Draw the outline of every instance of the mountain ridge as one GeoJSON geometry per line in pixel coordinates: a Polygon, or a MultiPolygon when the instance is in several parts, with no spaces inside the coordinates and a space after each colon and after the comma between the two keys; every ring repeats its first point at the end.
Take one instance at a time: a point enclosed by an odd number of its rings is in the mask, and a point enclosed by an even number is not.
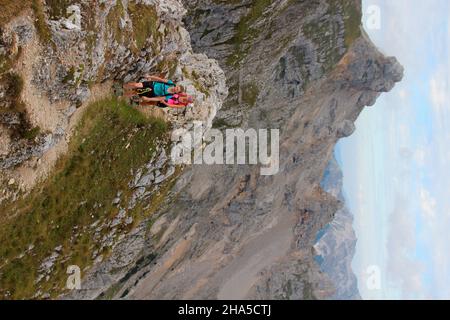
{"type": "Polygon", "coordinates": [[[353,216],[350,210],[345,203],[343,191],[343,174],[334,155],[325,171],[321,184],[324,190],[333,195],[343,203],[343,207],[337,211],[333,220],[323,229],[318,234],[314,248],[316,254],[315,258],[318,262],[322,271],[326,273],[334,284],[336,291],[329,299],[350,300],[357,300],[361,299],[358,287],[357,279],[352,270],[352,263],[355,253],[357,238],[353,226],[353,216]]]}
{"type": "MultiPolygon", "coordinates": [[[[49,33],[57,48],[72,45],[81,50],[88,42],[79,42],[80,32],[90,34],[86,24],[93,13],[106,20],[102,27],[104,37],[93,42],[95,50],[105,61],[96,64],[100,82],[116,79],[129,80],[145,72],[161,69],[186,82],[190,91],[200,97],[198,105],[184,118],[173,112],[163,115],[177,127],[188,131],[193,120],[201,120],[217,128],[280,128],[280,174],[264,178],[256,166],[191,166],[177,168],[170,164],[167,141],[161,141],[156,153],[142,166],[133,169],[126,188],[118,190],[115,198],[86,209],[102,218],[83,227],[103,237],[100,243],[106,250],[102,253],[89,246],[86,251],[94,254],[83,267],[82,289],[68,292],[60,278],[54,284],[55,275],[64,276],[63,266],[70,260],[71,243],[51,247],[29,278],[38,275],[42,284],[23,284],[23,290],[39,290],[36,298],[60,297],[64,299],[170,299],[179,298],[212,299],[327,299],[336,293],[335,285],[315,261],[313,248],[318,232],[331,222],[342,206],[342,201],[322,188],[321,182],[338,139],[348,136],[355,130],[354,122],[365,106],[373,105],[380,94],[391,90],[403,75],[403,69],[394,57],[387,58],[378,51],[361,28],[361,2],[354,0],[285,1],[247,0],[238,3],[213,0],[186,1],[187,12],[180,1],[135,1],[151,8],[148,18],[156,23],[143,26],[133,21],[133,1],[114,2],[102,7],[87,8],[81,1],[81,30],[65,30],[64,20],[49,19],[47,7],[43,8],[45,25],[51,25],[49,33]],[[158,186],[150,176],[157,173],[171,183],[163,186],[158,186]],[[124,231],[116,226],[128,222],[131,215],[135,221],[124,231]],[[162,198],[153,198],[154,189],[164,191],[162,198]],[[143,36],[135,32],[148,27],[151,32],[143,36]],[[137,221],[133,210],[140,212],[142,217],[137,221]],[[139,52],[134,50],[137,43],[144,45],[139,52]],[[104,49],[113,48],[113,53],[106,55],[104,49]],[[197,69],[201,71],[200,77],[193,75],[197,69]]],[[[72,70],[69,63],[54,81],[66,80],[76,87],[58,92],[70,99],[70,110],[75,110],[79,98],[86,102],[89,77],[78,66],[72,70]]],[[[12,182],[8,192],[12,198],[21,196],[12,182]]],[[[38,74],[48,81],[52,80],[49,68],[38,74]]],[[[52,95],[53,85],[40,89],[52,95]]],[[[14,288],[14,273],[6,283],[14,288]]],[[[29,247],[31,256],[41,247],[29,247]]],[[[4,174],[6,183],[15,177],[4,174]]],[[[29,26],[30,30],[39,30],[37,26],[29,26]]],[[[45,50],[54,50],[50,44],[45,50]]]]}
{"type": "MultiPolygon", "coordinates": [[[[192,166],[174,191],[184,195],[159,213],[162,221],[154,231],[164,230],[164,242],[154,243],[155,246],[141,254],[142,258],[157,253],[156,264],[142,265],[122,284],[114,297],[150,299],[196,298],[317,299],[331,297],[336,292],[333,284],[316,264],[311,249],[318,231],[327,224],[342,206],[341,202],[321,189],[320,180],[331,156],[337,139],[350,135],[355,129],[353,124],[364,106],[373,104],[381,93],[391,90],[395,83],[402,79],[403,69],[394,58],[385,58],[362,31],[330,73],[310,74],[311,80],[305,89],[294,92],[294,97],[300,97],[299,101],[292,103],[292,98],[285,100],[273,95],[273,90],[262,91],[265,95],[263,100],[258,95],[252,108],[247,102],[241,104],[235,93],[245,88],[232,89],[236,80],[236,72],[227,73],[230,96],[219,113],[219,118],[225,117],[227,125],[237,125],[245,127],[264,127],[267,123],[283,129],[280,148],[280,174],[274,177],[260,177],[251,167],[233,168],[192,166]]],[[[277,59],[267,64],[268,56],[261,55],[264,40],[252,38],[257,45],[246,54],[241,72],[248,77],[254,76],[259,84],[262,76],[268,83],[276,83],[280,61],[297,70],[298,62],[293,58],[277,59]],[[258,61],[254,56],[267,58],[258,61]]],[[[288,45],[283,52],[290,57],[297,51],[306,49],[297,43],[305,45],[314,57],[315,46],[302,38],[292,40],[295,49],[290,50],[288,45]]],[[[326,1],[320,1],[315,9],[326,17],[326,1]]],[[[226,71],[227,58],[219,62],[226,71]]],[[[208,54],[205,46],[193,45],[208,54]]],[[[295,76],[284,73],[284,79],[295,76]]],[[[207,6],[212,4],[211,0],[202,3],[207,6]]],[[[192,34],[194,26],[187,25],[192,34]]],[[[283,28],[273,30],[276,32],[283,32],[283,28]]],[[[342,32],[336,36],[345,38],[342,32]]],[[[288,85],[299,84],[298,80],[288,85]]],[[[206,28],[203,20],[200,25],[206,28]]]]}

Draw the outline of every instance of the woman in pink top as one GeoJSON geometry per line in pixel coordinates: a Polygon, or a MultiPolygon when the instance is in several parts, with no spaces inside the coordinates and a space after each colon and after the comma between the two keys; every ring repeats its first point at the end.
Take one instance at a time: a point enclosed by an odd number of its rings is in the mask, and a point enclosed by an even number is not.
{"type": "Polygon", "coordinates": [[[169,97],[165,98],[166,97],[150,98],[142,97],[141,100],[143,103],[157,102],[159,106],[163,108],[167,107],[174,108],[183,108],[187,106],[192,103],[193,103],[194,100],[192,96],[190,96],[185,93],[181,93],[179,94],[175,94],[169,97]]]}

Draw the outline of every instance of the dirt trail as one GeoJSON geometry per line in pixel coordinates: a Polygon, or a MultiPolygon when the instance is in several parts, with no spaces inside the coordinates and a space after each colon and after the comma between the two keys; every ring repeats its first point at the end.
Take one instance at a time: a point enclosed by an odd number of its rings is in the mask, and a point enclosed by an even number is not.
{"type": "Polygon", "coordinates": [[[38,89],[33,84],[33,76],[34,68],[40,67],[32,62],[41,55],[42,48],[40,45],[36,35],[35,35],[33,40],[23,46],[22,54],[17,65],[24,84],[21,96],[22,101],[25,103],[27,114],[32,125],[38,127],[43,131],[49,131],[53,133],[63,119],[62,118],[61,112],[68,109],[70,105],[68,101],[63,101],[56,103],[51,103],[45,94],[40,93],[38,89]]]}
{"type": "Polygon", "coordinates": [[[16,179],[21,182],[22,188],[25,190],[29,190],[40,181],[46,178],[52,170],[60,156],[67,152],[69,142],[74,130],[87,106],[96,101],[111,96],[111,82],[104,82],[106,83],[94,85],[91,89],[91,96],[85,101],[81,107],[76,110],[69,120],[64,138],[60,140],[57,144],[48,150],[38,159],[31,159],[16,169],[16,179]]]}

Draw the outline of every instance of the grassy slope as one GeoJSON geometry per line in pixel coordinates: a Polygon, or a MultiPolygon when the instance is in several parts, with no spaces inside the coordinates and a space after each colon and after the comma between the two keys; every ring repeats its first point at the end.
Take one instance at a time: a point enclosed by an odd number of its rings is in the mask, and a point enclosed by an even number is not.
{"type": "MultiPolygon", "coordinates": [[[[57,261],[55,270],[48,281],[43,280],[42,287],[43,292],[57,293],[64,285],[67,276],[65,272],[68,265],[75,264],[83,268],[91,263],[91,255],[98,245],[93,238],[94,231],[87,227],[97,220],[103,221],[116,215],[119,209],[111,204],[118,191],[123,190],[122,200],[132,196],[127,186],[132,177],[132,173],[151,159],[157,142],[166,139],[166,124],[158,120],[145,118],[142,114],[123,103],[115,100],[105,100],[91,105],[86,112],[70,145],[70,153],[59,160],[55,174],[40,185],[27,196],[13,203],[3,204],[0,208],[0,279],[0,297],[18,298],[31,297],[38,288],[34,282],[37,276],[37,271],[42,260],[50,255],[56,246],[63,245],[61,257],[68,257],[67,261],[57,261]],[[74,241],[70,241],[75,226],[82,230],[74,241]],[[20,258],[30,245],[34,245],[33,249],[20,258]]],[[[139,205],[134,211],[127,214],[134,216],[136,224],[145,212],[139,211],[139,205]]]]}

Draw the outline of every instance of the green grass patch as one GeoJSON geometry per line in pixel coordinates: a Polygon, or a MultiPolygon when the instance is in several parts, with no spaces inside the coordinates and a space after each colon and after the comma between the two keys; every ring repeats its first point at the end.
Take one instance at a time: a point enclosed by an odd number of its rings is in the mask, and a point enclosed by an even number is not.
{"type": "MultiPolygon", "coordinates": [[[[137,49],[140,50],[144,47],[148,38],[153,35],[153,41],[160,41],[162,36],[158,36],[158,25],[159,19],[155,7],[143,4],[132,2],[128,3],[128,11],[132,22],[133,30],[133,37],[135,40],[137,49]]],[[[151,46],[156,48],[156,43],[151,46]]]]}
{"type": "Polygon", "coordinates": [[[23,133],[23,138],[27,139],[28,140],[32,140],[34,139],[40,134],[41,130],[38,126],[31,128],[27,130],[23,133]]]}
{"type": "Polygon", "coordinates": [[[11,69],[13,62],[9,56],[4,55],[0,55],[0,76],[11,69]]]}
{"type": "Polygon", "coordinates": [[[242,89],[242,102],[243,102],[251,107],[255,107],[260,91],[257,85],[253,83],[249,83],[251,84],[244,85],[242,89]]]}
{"type": "Polygon", "coordinates": [[[125,10],[123,6],[122,0],[118,0],[115,6],[111,8],[106,19],[108,25],[110,30],[112,31],[115,39],[118,43],[123,43],[124,39],[124,34],[120,27],[120,19],[124,17],[125,10]]]}
{"type": "Polygon", "coordinates": [[[78,87],[82,80],[85,68],[84,64],[82,64],[77,67],[71,66],[62,80],[62,83],[67,84],[72,84],[76,87],[78,87]]]}
{"type": "Polygon", "coordinates": [[[4,78],[4,79],[8,84],[8,88],[6,93],[10,99],[19,99],[24,86],[24,83],[22,78],[19,74],[11,72],[7,74],[4,78]]]}
{"type": "Polygon", "coordinates": [[[75,79],[75,73],[76,71],[74,66],[71,66],[71,67],[67,72],[65,76],[63,77],[62,82],[63,83],[65,84],[71,82],[75,79]]]}
{"type": "Polygon", "coordinates": [[[166,74],[169,79],[173,77],[175,74],[178,64],[178,58],[176,57],[167,57],[167,58],[158,63],[155,69],[162,73],[162,74],[166,74]]]}
{"type": "Polygon", "coordinates": [[[254,27],[255,24],[263,15],[268,6],[272,3],[272,0],[254,0],[250,6],[249,12],[246,16],[242,18],[236,27],[234,37],[229,41],[234,45],[235,49],[233,54],[228,57],[227,64],[230,66],[234,66],[242,61],[247,55],[251,47],[251,41],[255,39],[261,32],[261,30],[254,27]]]}
{"type": "Polygon", "coordinates": [[[62,18],[67,18],[67,7],[73,3],[75,2],[72,0],[45,0],[45,2],[49,17],[53,20],[58,20],[62,18]]]}
{"type": "Polygon", "coordinates": [[[96,10],[94,10],[87,4],[82,4],[81,9],[82,15],[81,24],[82,30],[86,30],[85,42],[86,40],[86,49],[88,53],[90,60],[92,60],[92,54],[94,49],[97,42],[97,33],[98,31],[96,19],[96,10]]]}
{"type": "Polygon", "coordinates": [[[12,112],[19,116],[20,123],[13,126],[14,130],[14,136],[21,139],[33,140],[35,138],[40,134],[40,127],[32,127],[26,115],[26,107],[24,103],[21,98],[21,96],[24,86],[24,81],[22,77],[18,74],[14,72],[9,72],[0,76],[0,84],[6,87],[6,94],[7,108],[1,111],[8,112],[12,112]]]}
{"type": "Polygon", "coordinates": [[[25,112],[25,107],[21,99],[21,95],[24,85],[22,77],[18,74],[14,72],[9,72],[0,76],[0,82],[6,89],[6,95],[5,100],[9,101],[9,109],[15,112],[25,112]]]}
{"type": "MultiPolygon", "coordinates": [[[[123,191],[122,199],[127,200],[132,194],[127,185],[133,176],[132,172],[143,166],[154,156],[157,141],[167,139],[167,124],[160,119],[148,118],[126,104],[115,99],[110,99],[97,102],[88,107],[69,146],[69,152],[58,161],[54,174],[38,186],[28,195],[12,203],[4,203],[0,207],[0,297],[9,298],[30,298],[38,289],[50,293],[54,297],[63,290],[67,278],[66,269],[68,265],[79,265],[82,269],[92,263],[91,253],[100,245],[94,240],[93,232],[89,227],[94,221],[109,219],[115,216],[119,210],[112,203],[119,190],[123,191]],[[58,260],[50,277],[37,284],[35,283],[40,263],[53,252],[54,247],[62,245],[60,258],[65,257],[63,261],[58,260]],[[32,250],[27,251],[31,244],[35,246],[32,250]],[[75,234],[74,227],[78,228],[75,234]]],[[[137,218],[144,214],[138,207],[130,215],[137,218]]],[[[154,204],[162,200],[155,199],[154,204]]]]}
{"type": "Polygon", "coordinates": [[[44,9],[43,2],[40,0],[32,0],[32,2],[31,6],[33,10],[35,17],[35,22],[34,22],[37,33],[42,43],[46,44],[50,42],[51,42],[51,32],[49,27],[46,21],[46,17],[44,9]]]}
{"type": "Polygon", "coordinates": [[[353,42],[361,36],[361,28],[362,14],[361,3],[353,0],[344,0],[343,3],[343,10],[345,15],[344,17],[345,31],[346,29],[345,36],[345,44],[348,49],[351,46],[353,42]]]}
{"type": "MultiPolygon", "coordinates": [[[[340,50],[338,40],[338,34],[340,30],[340,26],[338,22],[330,18],[321,20],[318,22],[315,21],[305,25],[303,29],[304,34],[316,44],[320,54],[324,59],[323,65],[324,63],[323,71],[326,72],[330,71],[339,61],[342,58],[343,54],[340,50]]],[[[355,0],[345,0],[339,1],[333,0],[329,0],[327,14],[331,17],[342,16],[344,20],[344,40],[345,48],[348,49],[351,45],[360,35],[360,29],[362,14],[360,6],[355,0]]]]}
{"type": "Polygon", "coordinates": [[[225,119],[220,118],[216,118],[213,122],[212,126],[213,128],[218,129],[222,128],[229,127],[229,125],[226,121],[225,119]]]}
{"type": "Polygon", "coordinates": [[[199,74],[194,70],[183,67],[182,71],[184,76],[192,81],[192,83],[196,89],[198,91],[202,93],[207,97],[211,96],[210,95],[208,88],[205,87],[202,82],[199,74]]]}

